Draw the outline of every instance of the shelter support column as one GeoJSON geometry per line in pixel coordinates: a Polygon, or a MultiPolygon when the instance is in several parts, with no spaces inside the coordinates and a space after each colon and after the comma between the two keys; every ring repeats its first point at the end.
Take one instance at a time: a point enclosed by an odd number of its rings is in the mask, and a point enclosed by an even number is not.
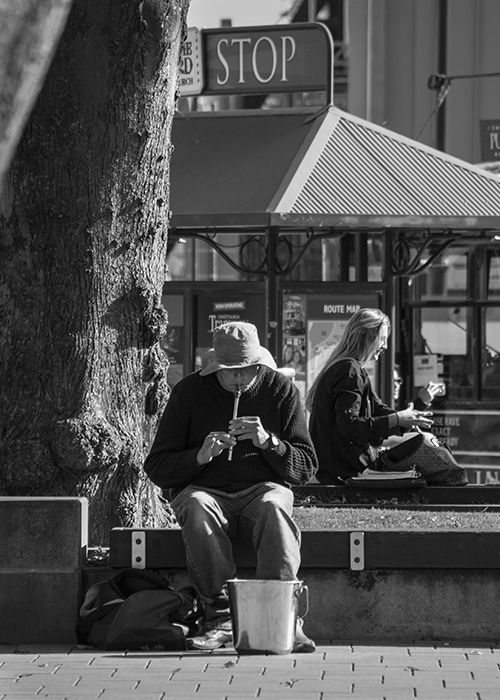
{"type": "MultiPolygon", "coordinates": [[[[387,397],[393,397],[394,383],[393,369],[395,365],[396,342],[401,331],[400,314],[401,309],[400,302],[400,296],[396,294],[396,289],[397,279],[392,273],[392,257],[393,245],[397,235],[391,231],[386,231],[384,238],[384,261],[382,277],[386,285],[386,312],[391,320],[392,330],[392,341],[389,346],[390,360],[388,368],[383,377],[384,392],[387,397]]],[[[393,402],[388,399],[389,404],[393,402]]]]}
{"type": "Polygon", "coordinates": [[[267,233],[267,267],[268,273],[266,277],[266,297],[268,301],[268,305],[266,311],[266,325],[267,331],[266,346],[273,355],[279,366],[280,360],[280,355],[278,347],[279,325],[279,305],[277,264],[278,230],[270,228],[267,233]]]}

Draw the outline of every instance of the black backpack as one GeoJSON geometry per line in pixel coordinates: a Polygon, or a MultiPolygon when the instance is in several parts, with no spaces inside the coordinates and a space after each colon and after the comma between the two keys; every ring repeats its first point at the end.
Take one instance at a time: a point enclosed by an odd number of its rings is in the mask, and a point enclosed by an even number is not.
{"type": "Polygon", "coordinates": [[[188,586],[176,592],[159,572],[152,570],[126,569],[107,580],[94,584],[88,590],[80,609],[76,631],[78,642],[105,650],[127,650],[150,649],[183,650],[187,648],[186,638],[196,633],[201,612],[194,589],[188,586]]]}

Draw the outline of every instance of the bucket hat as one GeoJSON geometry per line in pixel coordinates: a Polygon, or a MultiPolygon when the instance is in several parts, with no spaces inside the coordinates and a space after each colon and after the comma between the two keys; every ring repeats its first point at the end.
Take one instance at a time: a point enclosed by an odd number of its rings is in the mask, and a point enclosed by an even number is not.
{"type": "Polygon", "coordinates": [[[213,331],[213,352],[206,365],[200,371],[200,375],[204,376],[213,373],[220,369],[234,369],[247,367],[258,364],[264,365],[276,371],[277,365],[269,351],[260,344],[257,328],[251,323],[238,321],[222,324],[213,331]]]}

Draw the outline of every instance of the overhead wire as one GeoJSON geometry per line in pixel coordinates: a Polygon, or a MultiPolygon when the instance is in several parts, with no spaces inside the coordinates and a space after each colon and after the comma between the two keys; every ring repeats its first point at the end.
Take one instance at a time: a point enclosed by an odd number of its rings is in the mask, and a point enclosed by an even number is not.
{"type": "Polygon", "coordinates": [[[414,140],[418,140],[421,135],[431,120],[437,113],[446,98],[448,92],[451,86],[451,80],[445,80],[439,90],[434,108],[433,109],[425,122],[418,133],[414,138],[414,140]]]}

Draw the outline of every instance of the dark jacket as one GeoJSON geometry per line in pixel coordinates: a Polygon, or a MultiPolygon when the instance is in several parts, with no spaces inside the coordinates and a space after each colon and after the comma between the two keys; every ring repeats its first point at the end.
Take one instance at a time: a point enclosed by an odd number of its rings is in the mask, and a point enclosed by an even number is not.
{"type": "Polygon", "coordinates": [[[304,484],[313,477],[317,469],[317,459],[307,428],[305,415],[297,388],[288,378],[266,367],[261,367],[253,385],[240,396],[238,415],[259,416],[265,429],[276,434],[281,441],[276,450],[266,451],[256,448],[250,440],[239,441],[234,448],[231,462],[226,450],[207,464],[199,466],[196,456],[206,436],[212,431],[226,431],[232,416],[234,395],[222,387],[214,373],[206,376],[194,373],[183,378],[172,390],[149,455],[145,463],[145,471],[153,482],[163,488],[172,488],[177,491],[189,484],[233,492],[267,481],[290,485],[304,484]]]}
{"type": "Polygon", "coordinates": [[[399,427],[389,428],[389,415],[394,414],[394,410],[383,403],[373,390],[369,376],[360,362],[346,358],[332,364],[323,375],[317,386],[310,416],[309,428],[319,461],[318,480],[322,483],[340,483],[341,479],[356,475],[364,470],[365,466],[360,460],[360,455],[369,455],[369,446],[379,446],[384,439],[393,434],[400,434],[399,427]]]}

